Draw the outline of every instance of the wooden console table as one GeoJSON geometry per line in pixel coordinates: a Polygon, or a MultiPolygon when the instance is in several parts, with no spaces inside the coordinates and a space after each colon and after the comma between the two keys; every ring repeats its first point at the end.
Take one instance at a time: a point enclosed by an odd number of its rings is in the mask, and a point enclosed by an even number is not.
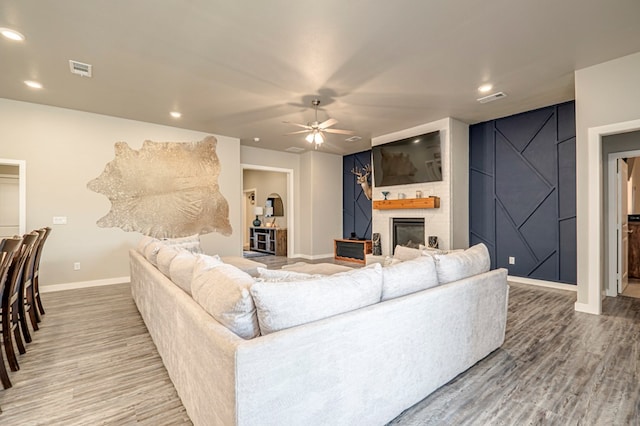
{"type": "Polygon", "coordinates": [[[372,241],[369,240],[334,239],[334,258],[338,260],[354,262],[364,264],[366,263],[366,254],[372,253],[372,241]]]}
{"type": "Polygon", "coordinates": [[[287,256],[287,228],[257,227],[250,227],[250,246],[251,250],[263,252],[279,256],[287,256]]]}

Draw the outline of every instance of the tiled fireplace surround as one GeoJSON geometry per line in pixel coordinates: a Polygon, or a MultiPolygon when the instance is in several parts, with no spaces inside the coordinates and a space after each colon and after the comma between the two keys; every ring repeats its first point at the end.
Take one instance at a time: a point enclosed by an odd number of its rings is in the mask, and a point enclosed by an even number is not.
{"type": "Polygon", "coordinates": [[[439,247],[444,249],[468,247],[468,136],[468,125],[450,118],[437,121],[373,139],[372,144],[377,145],[437,130],[440,130],[442,157],[442,166],[443,180],[439,182],[380,187],[373,187],[373,200],[385,199],[380,191],[389,191],[388,199],[399,199],[399,194],[403,194],[408,198],[415,198],[417,191],[421,191],[424,197],[431,196],[440,196],[440,207],[433,209],[397,209],[383,210],[373,209],[372,222],[373,233],[380,233],[382,254],[388,256],[393,253],[392,241],[393,237],[392,218],[425,218],[425,242],[427,236],[438,236],[439,247]]]}

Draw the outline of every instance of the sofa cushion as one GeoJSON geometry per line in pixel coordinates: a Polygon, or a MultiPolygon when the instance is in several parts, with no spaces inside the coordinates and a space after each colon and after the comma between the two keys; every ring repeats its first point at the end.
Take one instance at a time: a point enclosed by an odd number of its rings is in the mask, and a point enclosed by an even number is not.
{"type": "Polygon", "coordinates": [[[178,254],[172,259],[169,269],[169,277],[177,286],[181,288],[191,296],[191,283],[193,275],[193,271],[196,260],[196,255],[186,250],[180,250],[178,254]]]}
{"type": "Polygon", "coordinates": [[[144,256],[145,252],[145,250],[148,244],[154,241],[158,240],[154,238],[149,236],[143,236],[139,242],[138,243],[136,249],[138,252],[144,256]]]}
{"type": "Polygon", "coordinates": [[[170,264],[174,257],[178,254],[180,250],[176,248],[168,246],[162,246],[159,250],[157,254],[157,267],[165,276],[170,277],[170,264]]]}
{"type": "Polygon", "coordinates": [[[250,339],[260,334],[255,306],[249,290],[254,281],[250,275],[231,265],[222,263],[209,269],[199,258],[194,268],[193,280],[191,286],[194,300],[216,320],[239,336],[245,339],[250,339]]]}
{"type": "Polygon", "coordinates": [[[192,283],[196,262],[200,261],[200,271],[208,270],[223,263],[218,255],[211,256],[204,254],[196,254],[184,249],[179,249],[178,253],[171,262],[169,269],[169,277],[177,286],[181,288],[190,295],[192,295],[192,283]]]}
{"type": "Polygon", "coordinates": [[[146,245],[144,255],[147,260],[155,266],[157,267],[157,255],[159,251],[163,246],[162,242],[158,240],[155,240],[146,245]]]}
{"type": "Polygon", "coordinates": [[[413,248],[397,245],[395,248],[393,258],[397,260],[404,261],[411,260],[416,258],[422,255],[421,250],[413,248]]]}
{"type": "Polygon", "coordinates": [[[439,285],[434,259],[430,256],[419,256],[421,257],[383,268],[383,276],[382,301],[387,300],[430,288],[439,285]]]}
{"type": "Polygon", "coordinates": [[[350,311],[379,302],[382,288],[382,268],[378,263],[364,268],[308,280],[281,282],[256,282],[250,289],[255,302],[261,331],[263,335],[350,311]]]}
{"type": "Polygon", "coordinates": [[[435,263],[439,282],[443,284],[459,280],[468,277],[489,271],[490,267],[490,257],[487,247],[481,243],[462,251],[457,251],[444,255],[434,255],[435,263]]]}

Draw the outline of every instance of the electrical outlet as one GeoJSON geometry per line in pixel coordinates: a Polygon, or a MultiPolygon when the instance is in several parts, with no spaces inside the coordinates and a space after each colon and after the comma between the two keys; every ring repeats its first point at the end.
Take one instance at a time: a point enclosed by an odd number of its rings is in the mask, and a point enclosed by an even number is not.
{"type": "Polygon", "coordinates": [[[53,224],[56,225],[66,225],[67,223],[67,217],[65,216],[54,216],[52,219],[53,224]]]}
{"type": "Polygon", "coordinates": [[[81,267],[80,262],[75,262],[73,265],[73,269],[76,270],[76,271],[81,269],[81,267]]]}
{"type": "Polygon", "coordinates": [[[511,256],[508,258],[508,262],[510,265],[514,265],[516,263],[515,258],[516,257],[511,256]]]}

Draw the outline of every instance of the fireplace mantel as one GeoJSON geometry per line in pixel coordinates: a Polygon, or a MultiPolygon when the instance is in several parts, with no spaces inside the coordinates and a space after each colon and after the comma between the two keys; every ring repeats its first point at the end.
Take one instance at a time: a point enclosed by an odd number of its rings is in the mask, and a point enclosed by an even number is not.
{"type": "Polygon", "coordinates": [[[373,209],[383,210],[394,209],[425,209],[440,208],[440,197],[430,196],[432,197],[421,198],[386,200],[377,200],[373,201],[373,209]]]}

